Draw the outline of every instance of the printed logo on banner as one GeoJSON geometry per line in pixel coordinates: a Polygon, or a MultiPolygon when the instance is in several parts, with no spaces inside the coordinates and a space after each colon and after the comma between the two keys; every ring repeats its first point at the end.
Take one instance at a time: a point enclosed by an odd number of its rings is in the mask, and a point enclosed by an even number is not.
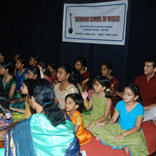
{"type": "Polygon", "coordinates": [[[62,40],[66,42],[70,42],[89,43],[108,44],[123,45],[125,44],[126,22],[128,5],[128,1],[126,0],[122,0],[124,1],[119,1],[107,2],[99,3],[77,4],[64,4],[63,28],[62,40]]]}

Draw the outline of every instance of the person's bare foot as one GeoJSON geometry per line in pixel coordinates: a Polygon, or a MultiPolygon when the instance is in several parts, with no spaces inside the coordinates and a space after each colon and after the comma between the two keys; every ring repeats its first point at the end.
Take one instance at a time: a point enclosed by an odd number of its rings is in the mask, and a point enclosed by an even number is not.
{"type": "Polygon", "coordinates": [[[128,146],[124,146],[123,148],[125,151],[127,155],[129,152],[129,147],[128,146]]]}
{"type": "Polygon", "coordinates": [[[96,139],[94,140],[99,141],[100,139],[100,137],[96,137],[96,139]]]}
{"type": "Polygon", "coordinates": [[[148,120],[148,122],[154,125],[155,127],[156,125],[156,121],[154,120],[148,120]]]}

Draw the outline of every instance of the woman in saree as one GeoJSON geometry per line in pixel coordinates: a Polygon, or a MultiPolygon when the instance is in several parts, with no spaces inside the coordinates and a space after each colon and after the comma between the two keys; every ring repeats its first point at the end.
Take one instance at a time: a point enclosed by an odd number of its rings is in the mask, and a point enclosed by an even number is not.
{"type": "MultiPolygon", "coordinates": [[[[59,109],[59,107],[52,102],[54,98],[54,92],[52,84],[48,80],[42,79],[37,80],[33,80],[28,88],[29,97],[29,101],[32,108],[36,110],[36,114],[32,115],[27,119],[21,121],[14,127],[8,130],[7,130],[5,138],[5,155],[26,156],[64,156],[79,156],[79,148],[80,150],[79,142],[76,136],[73,123],[67,119],[70,117],[66,115],[66,113],[59,109]]],[[[0,141],[2,138],[4,139],[3,133],[0,133],[0,141]]]]}
{"type": "Polygon", "coordinates": [[[87,62],[85,58],[77,58],[75,65],[75,68],[80,71],[80,73],[82,76],[83,80],[78,83],[82,86],[83,91],[84,90],[86,89],[87,91],[89,88],[90,77],[90,73],[91,72],[87,71],[87,67],[85,66],[87,66],[87,62]]]}

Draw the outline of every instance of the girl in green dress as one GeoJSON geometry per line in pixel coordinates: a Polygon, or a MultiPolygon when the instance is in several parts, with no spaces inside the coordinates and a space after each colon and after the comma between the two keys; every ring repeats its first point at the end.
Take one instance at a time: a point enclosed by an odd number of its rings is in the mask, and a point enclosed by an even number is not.
{"type": "Polygon", "coordinates": [[[106,120],[103,122],[97,123],[95,127],[93,127],[92,131],[93,135],[97,137],[96,140],[101,140],[103,144],[111,146],[114,148],[122,149],[123,148],[127,155],[130,152],[132,156],[146,156],[149,154],[148,151],[145,138],[141,126],[143,121],[144,115],[144,109],[141,103],[141,99],[139,96],[139,88],[134,84],[130,84],[125,87],[123,94],[123,100],[119,101],[115,107],[115,111],[111,119],[106,120]],[[119,116],[119,119],[118,123],[115,123],[117,120],[119,116]]]}
{"type": "Polygon", "coordinates": [[[16,98],[15,94],[17,83],[17,82],[14,76],[13,75],[13,70],[12,63],[8,61],[3,61],[0,65],[0,75],[3,75],[2,82],[4,91],[8,93],[11,100],[16,98]]]}
{"type": "Polygon", "coordinates": [[[87,110],[90,110],[92,107],[92,112],[89,114],[85,114],[83,115],[84,119],[84,127],[88,129],[87,130],[91,131],[93,127],[93,125],[99,122],[101,122],[107,119],[108,117],[109,119],[111,114],[110,112],[112,104],[111,96],[109,86],[109,80],[108,78],[104,76],[99,76],[101,77],[96,77],[94,81],[93,86],[95,92],[94,95],[93,93],[89,102],[87,100],[88,92],[86,91],[85,90],[82,94],[82,96],[84,100],[84,105],[87,110]]]}

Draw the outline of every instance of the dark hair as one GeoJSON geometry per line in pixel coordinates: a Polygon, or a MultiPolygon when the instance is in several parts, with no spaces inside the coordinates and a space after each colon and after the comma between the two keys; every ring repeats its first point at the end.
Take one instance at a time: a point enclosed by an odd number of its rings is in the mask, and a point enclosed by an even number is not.
{"type": "Polygon", "coordinates": [[[110,87],[110,83],[108,78],[104,76],[97,76],[94,80],[94,82],[97,81],[104,87],[106,87],[105,92],[106,93],[105,97],[107,98],[111,98],[110,87]]]}
{"type": "Polygon", "coordinates": [[[78,57],[76,61],[79,61],[81,63],[82,67],[87,67],[87,62],[85,58],[80,57],[79,59],[78,57]]]}
{"type": "Polygon", "coordinates": [[[8,109],[9,109],[10,102],[10,98],[8,94],[9,93],[1,92],[0,93],[0,105],[5,108],[8,109]]]}
{"type": "Polygon", "coordinates": [[[76,103],[74,104],[79,105],[79,108],[77,109],[80,113],[82,111],[83,105],[83,99],[81,95],[82,94],[72,93],[70,94],[69,94],[65,97],[65,101],[68,97],[72,98],[72,100],[76,103]]]}
{"type": "Polygon", "coordinates": [[[52,125],[56,126],[61,123],[65,124],[65,121],[64,114],[57,105],[53,103],[54,97],[54,90],[52,85],[48,80],[44,79],[40,79],[36,80],[33,80],[28,87],[29,96],[31,97],[32,96],[34,97],[36,102],[42,106],[43,106],[43,111],[44,109],[45,114],[50,121],[51,121],[52,125]]]}
{"type": "Polygon", "coordinates": [[[32,59],[33,57],[36,62],[37,60],[36,66],[39,62],[39,57],[35,55],[31,55],[32,59]]]}
{"type": "Polygon", "coordinates": [[[136,101],[142,104],[142,99],[139,93],[139,87],[135,84],[128,84],[124,87],[126,88],[126,87],[130,89],[137,97],[138,94],[139,97],[136,101]]]}
{"type": "Polygon", "coordinates": [[[57,71],[58,66],[56,62],[49,62],[48,65],[53,68],[53,69],[57,71]]]}
{"type": "Polygon", "coordinates": [[[24,58],[20,57],[16,59],[19,60],[21,64],[24,64],[23,68],[25,68],[26,64],[26,62],[24,58]]]}
{"type": "Polygon", "coordinates": [[[23,54],[19,52],[14,55],[18,55],[18,57],[23,57],[23,54]]]}
{"type": "Polygon", "coordinates": [[[0,50],[0,54],[5,57],[5,52],[0,50]]]}
{"type": "Polygon", "coordinates": [[[7,61],[3,61],[1,64],[1,65],[4,69],[8,69],[8,73],[11,75],[13,75],[13,67],[11,62],[7,61]]]}
{"type": "Polygon", "coordinates": [[[155,68],[156,66],[156,58],[148,58],[148,60],[147,58],[145,62],[148,62],[153,63],[153,68],[155,68]]]}
{"type": "Polygon", "coordinates": [[[71,66],[67,64],[63,64],[58,67],[59,69],[60,67],[64,69],[67,74],[70,73],[71,75],[71,66]]]}
{"type": "MultiPolygon", "coordinates": [[[[103,62],[101,65],[101,67],[104,65],[110,70],[112,70],[112,65],[110,62],[103,62]]],[[[111,71],[110,75],[113,75],[112,72],[113,71],[111,71]]]]}
{"type": "Polygon", "coordinates": [[[27,79],[23,81],[23,82],[28,89],[29,85],[29,84],[35,79],[27,79]]]}
{"type": "Polygon", "coordinates": [[[47,70],[47,64],[44,62],[40,62],[39,65],[44,69],[45,69],[44,75],[45,74],[50,77],[51,77],[51,72],[50,72],[48,68],[47,70]]]}
{"type": "Polygon", "coordinates": [[[80,70],[74,69],[73,69],[68,79],[70,83],[74,84],[78,90],[80,94],[80,91],[77,84],[82,80],[83,80],[83,78],[79,71],[80,70]]]}
{"type": "Polygon", "coordinates": [[[41,78],[40,75],[40,71],[38,67],[34,66],[31,67],[27,69],[30,70],[34,75],[37,74],[37,78],[35,79],[41,78]]]}

